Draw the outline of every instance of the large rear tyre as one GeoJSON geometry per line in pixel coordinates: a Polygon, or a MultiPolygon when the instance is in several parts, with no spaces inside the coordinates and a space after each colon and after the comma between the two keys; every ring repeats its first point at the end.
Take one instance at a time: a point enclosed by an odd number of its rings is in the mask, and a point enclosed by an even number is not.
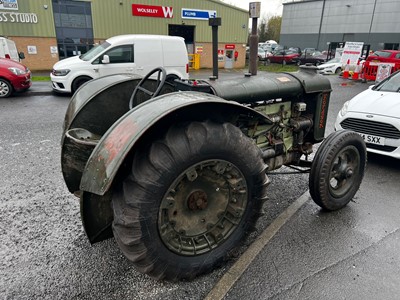
{"type": "Polygon", "coordinates": [[[367,157],[365,144],[361,136],[354,132],[346,130],[331,133],[324,141],[319,148],[315,156],[312,166],[309,179],[309,187],[312,198],[316,204],[325,209],[331,211],[340,209],[347,205],[351,200],[359,188],[364,175],[367,157]]]}
{"type": "Polygon", "coordinates": [[[116,192],[113,201],[114,218],[113,227],[114,236],[121,250],[139,271],[156,278],[169,280],[190,279],[202,273],[208,272],[221,263],[231,250],[240,245],[245,234],[254,229],[263,201],[266,197],[266,188],[268,181],[260,149],[236,127],[229,123],[219,124],[206,121],[174,126],[169,129],[164,138],[136,152],[130,175],[125,179],[122,189],[116,192]]]}

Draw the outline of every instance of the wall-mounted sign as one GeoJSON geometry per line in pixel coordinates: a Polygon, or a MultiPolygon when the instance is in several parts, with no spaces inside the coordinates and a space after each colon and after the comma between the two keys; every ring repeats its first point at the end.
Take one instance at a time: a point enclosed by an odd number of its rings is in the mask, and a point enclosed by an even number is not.
{"type": "Polygon", "coordinates": [[[173,7],[160,6],[156,6],[139,4],[132,4],[132,15],[137,16],[151,17],[166,18],[173,18],[173,7]]]}
{"type": "Polygon", "coordinates": [[[232,49],[230,50],[235,49],[235,44],[225,44],[225,49],[232,49]]]}
{"type": "Polygon", "coordinates": [[[58,53],[58,49],[57,46],[50,46],[50,53],[53,54],[57,54],[58,53]]]}
{"type": "Polygon", "coordinates": [[[5,10],[18,10],[18,0],[0,0],[0,9],[5,10]]]}
{"type": "Polygon", "coordinates": [[[203,53],[203,46],[196,46],[196,53],[200,53],[198,54],[203,53]]]}
{"type": "Polygon", "coordinates": [[[36,46],[32,45],[28,46],[27,45],[28,54],[37,54],[37,50],[36,46]]]}
{"type": "Polygon", "coordinates": [[[218,52],[218,61],[224,61],[224,49],[219,49],[217,50],[218,52]]]}
{"type": "Polygon", "coordinates": [[[34,13],[23,13],[5,12],[0,12],[0,22],[19,23],[38,23],[38,18],[36,14],[34,13]]]}
{"type": "Polygon", "coordinates": [[[192,19],[203,20],[207,20],[211,18],[216,18],[217,16],[217,12],[213,10],[212,11],[208,10],[200,10],[194,9],[182,8],[181,14],[181,18],[184,19],[192,19]]]}

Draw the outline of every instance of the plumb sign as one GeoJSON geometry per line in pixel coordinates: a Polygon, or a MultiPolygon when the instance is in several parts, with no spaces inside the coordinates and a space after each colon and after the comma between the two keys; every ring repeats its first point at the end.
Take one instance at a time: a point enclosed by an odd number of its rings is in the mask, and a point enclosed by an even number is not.
{"type": "Polygon", "coordinates": [[[181,14],[181,18],[184,19],[189,19],[204,20],[208,20],[211,18],[216,18],[217,14],[218,13],[214,10],[200,10],[196,9],[182,8],[181,14]]]}

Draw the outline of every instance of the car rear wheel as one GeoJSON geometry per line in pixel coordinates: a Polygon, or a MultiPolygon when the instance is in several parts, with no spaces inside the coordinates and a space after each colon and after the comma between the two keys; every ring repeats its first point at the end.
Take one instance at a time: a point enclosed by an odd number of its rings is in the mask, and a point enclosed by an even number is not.
{"type": "Polygon", "coordinates": [[[0,78],[0,98],[5,98],[9,96],[10,96],[13,91],[13,87],[12,86],[7,80],[0,78]]]}
{"type": "Polygon", "coordinates": [[[341,72],[343,70],[339,67],[335,70],[335,74],[339,75],[341,72]]]}

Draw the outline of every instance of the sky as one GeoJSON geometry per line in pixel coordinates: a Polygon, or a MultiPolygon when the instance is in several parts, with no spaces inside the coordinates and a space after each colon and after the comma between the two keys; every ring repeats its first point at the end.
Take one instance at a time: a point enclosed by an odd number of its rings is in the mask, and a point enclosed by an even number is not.
{"type": "Polygon", "coordinates": [[[277,15],[280,16],[282,15],[282,0],[253,0],[255,1],[249,0],[221,0],[222,2],[239,7],[243,9],[249,10],[249,3],[252,2],[261,2],[261,16],[259,17],[263,18],[268,19],[269,17],[277,15]]]}

